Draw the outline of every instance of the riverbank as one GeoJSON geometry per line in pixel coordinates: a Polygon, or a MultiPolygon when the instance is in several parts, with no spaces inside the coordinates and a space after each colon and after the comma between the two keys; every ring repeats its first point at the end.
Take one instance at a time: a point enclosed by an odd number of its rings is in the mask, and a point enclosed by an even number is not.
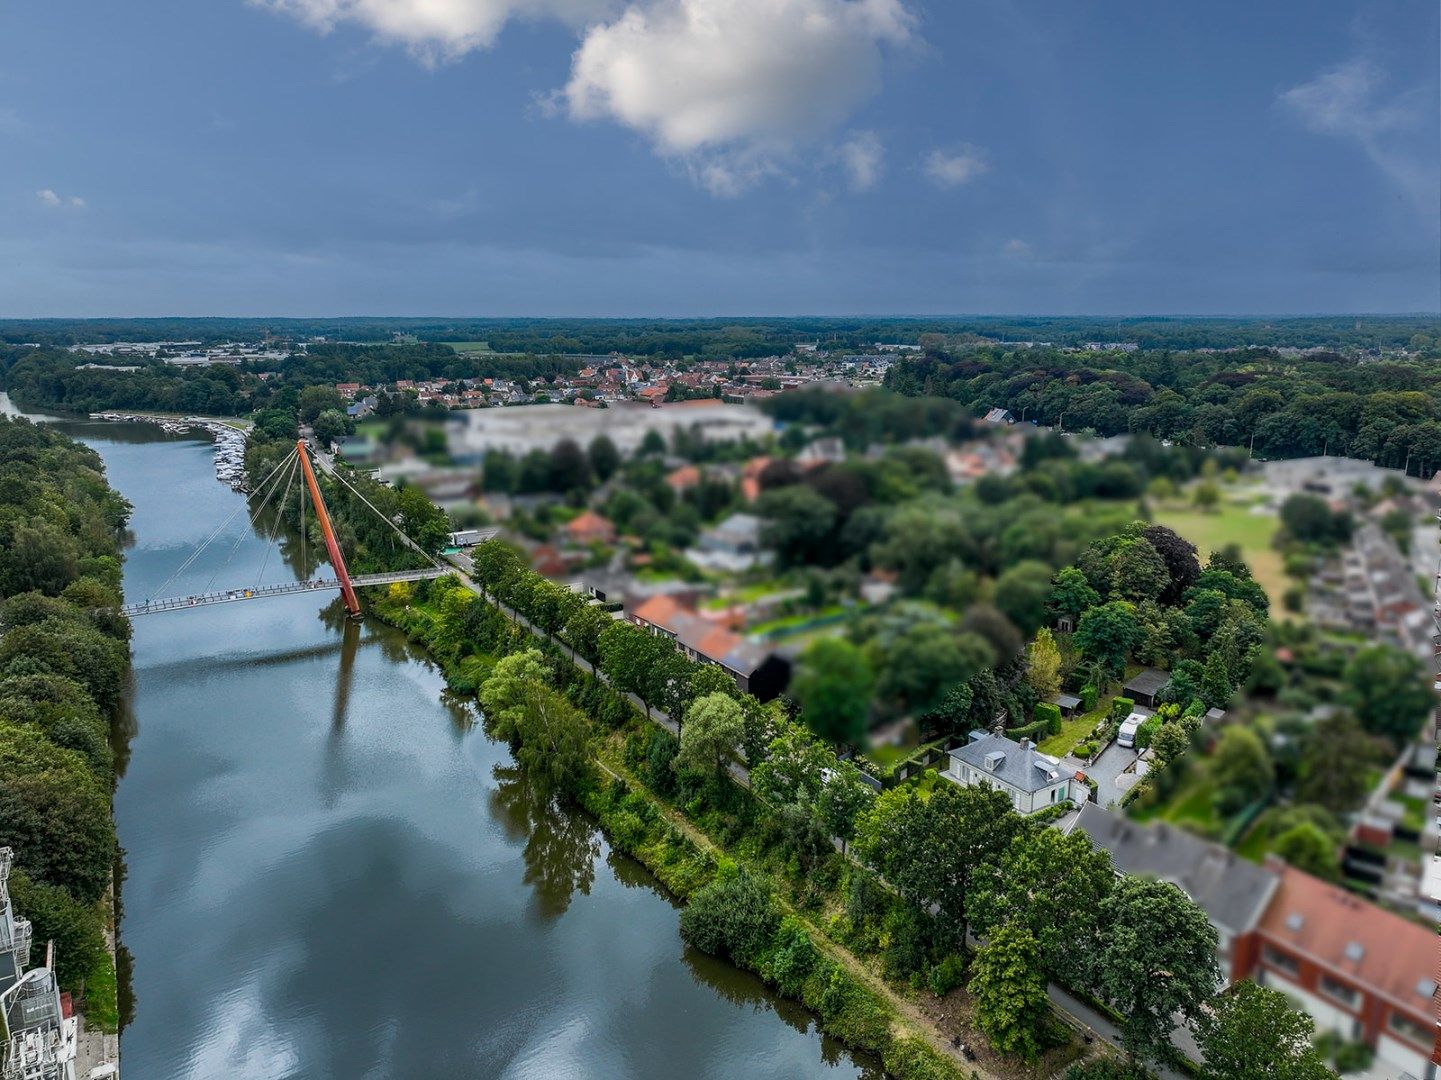
{"type": "Polygon", "coordinates": [[[197,430],[205,432],[214,442],[216,478],[237,491],[247,491],[249,487],[245,466],[245,454],[249,429],[254,425],[247,421],[158,413],[106,411],[90,414],[90,419],[113,422],[129,422],[153,424],[168,434],[185,435],[197,430]]]}
{"type": "Polygon", "coordinates": [[[554,681],[591,720],[596,761],[605,780],[581,793],[580,802],[601,824],[614,844],[647,865],[682,902],[690,902],[726,876],[742,873],[765,884],[787,934],[739,963],[814,1012],[823,1028],[847,1044],[877,1055],[892,1076],[905,1078],[1050,1077],[1081,1056],[1084,1047],[1063,1026],[1052,1033],[1057,1044],[1032,1067],[994,1053],[969,1036],[973,1055],[965,1061],[950,1037],[957,1023],[967,1027],[968,1006],[958,1010],[912,982],[898,987],[877,971],[899,904],[885,890],[873,890],[869,912],[846,911],[844,877],[860,871],[835,852],[817,852],[813,864],[799,867],[758,799],[742,784],[719,783],[681,790],[670,766],[676,741],[647,718],[635,702],[613,690],[564,647],[532,637],[532,629],[490,602],[442,580],[420,589],[400,588],[372,601],[371,610],[432,650],[454,690],[469,693],[484,681],[500,656],[543,645],[554,681]],[[454,632],[457,619],[472,631],[469,642],[458,641],[454,632]],[[485,611],[475,616],[464,610],[468,601],[484,605],[485,611]],[[866,959],[852,950],[857,944],[867,949],[866,959]]]}
{"type": "MultiPolygon", "coordinates": [[[[118,612],[122,599],[119,538],[129,516],[129,505],[107,482],[103,462],[93,451],[58,431],[26,422],[0,419],[0,461],[8,481],[0,502],[0,750],[0,846],[13,850],[14,868],[7,886],[17,916],[29,920],[34,943],[48,966],[52,943],[55,984],[75,1002],[76,1015],[60,1022],[76,1028],[50,1050],[85,1075],[118,1067],[118,1031],[123,1020],[117,988],[115,926],[120,863],[113,814],[117,753],[124,741],[124,701],[130,681],[129,624],[118,612]]],[[[34,969],[37,957],[18,950],[16,970],[34,969]]]]}

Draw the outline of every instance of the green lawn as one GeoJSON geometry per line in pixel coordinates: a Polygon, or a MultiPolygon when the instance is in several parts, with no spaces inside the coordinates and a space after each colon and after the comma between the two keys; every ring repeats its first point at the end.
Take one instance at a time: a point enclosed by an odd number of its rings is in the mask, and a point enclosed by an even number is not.
{"type": "Polygon", "coordinates": [[[488,342],[480,341],[451,341],[439,343],[448,346],[458,353],[483,354],[492,352],[488,342]]]}
{"type": "Polygon", "coordinates": [[[1050,736],[1038,744],[1038,749],[1043,753],[1055,756],[1061,756],[1067,754],[1088,735],[1095,726],[1109,711],[1109,699],[1104,704],[1098,705],[1097,709],[1087,713],[1078,713],[1072,718],[1063,720],[1062,730],[1058,734],[1050,736]]]}
{"type": "Polygon", "coordinates": [[[1168,801],[1160,805],[1136,809],[1132,816],[1142,821],[1157,819],[1179,825],[1190,825],[1203,834],[1213,834],[1222,825],[1214,806],[1216,788],[1205,770],[1193,766],[1183,783],[1172,795],[1168,801]]]}
{"type": "Polygon", "coordinates": [[[1247,506],[1224,503],[1214,511],[1202,511],[1187,504],[1167,503],[1157,505],[1154,516],[1157,522],[1172,529],[1196,545],[1203,560],[1212,552],[1230,543],[1238,544],[1257,581],[1264,587],[1275,609],[1279,611],[1287,584],[1282,556],[1271,544],[1280,525],[1275,515],[1252,513],[1247,506]]]}

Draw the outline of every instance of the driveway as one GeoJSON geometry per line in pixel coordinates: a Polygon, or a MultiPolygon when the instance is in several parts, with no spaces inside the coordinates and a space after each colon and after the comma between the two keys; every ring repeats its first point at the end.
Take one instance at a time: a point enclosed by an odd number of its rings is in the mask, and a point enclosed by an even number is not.
{"type": "Polygon", "coordinates": [[[1117,805],[1126,792],[1135,784],[1139,777],[1133,767],[1137,759],[1137,753],[1134,749],[1121,747],[1118,743],[1112,742],[1092,766],[1088,767],[1078,759],[1070,757],[1065,758],[1066,767],[1081,770],[1098,785],[1097,800],[1104,807],[1117,805]]]}

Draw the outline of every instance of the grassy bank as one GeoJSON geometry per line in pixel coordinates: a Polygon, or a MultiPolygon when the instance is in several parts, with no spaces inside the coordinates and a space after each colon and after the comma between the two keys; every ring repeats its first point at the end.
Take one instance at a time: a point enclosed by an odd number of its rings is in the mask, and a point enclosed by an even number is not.
{"type": "MultiPolygon", "coordinates": [[[[722,779],[690,784],[669,768],[676,740],[644,719],[627,700],[573,666],[562,649],[546,646],[557,685],[590,719],[598,780],[581,791],[579,804],[600,823],[614,847],[645,865],[671,894],[687,906],[740,875],[762,888],[777,921],[760,948],[722,954],[811,1010],[826,1033],[884,1063],[887,1073],[905,1080],[961,1080],[998,1075],[960,1063],[945,1045],[943,1035],[918,1001],[927,991],[883,978],[881,958],[890,947],[897,900],[878,888],[868,911],[845,911],[845,876],[860,872],[829,848],[801,865],[769,815],[748,790],[722,779]]],[[[483,652],[447,633],[442,608],[461,602],[443,584],[433,590],[393,589],[372,603],[372,612],[429,648],[456,692],[472,692],[503,654],[539,645],[528,631],[510,624],[484,601],[490,624],[483,652]]],[[[1008,1068],[1004,1075],[1049,1076],[1065,1063],[1052,1055],[1036,1071],[1008,1068]]]]}

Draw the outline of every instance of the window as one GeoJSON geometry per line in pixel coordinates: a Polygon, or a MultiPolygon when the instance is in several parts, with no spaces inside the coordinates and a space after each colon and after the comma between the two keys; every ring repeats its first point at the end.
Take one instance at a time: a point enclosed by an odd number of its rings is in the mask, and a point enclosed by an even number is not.
{"type": "Polygon", "coordinates": [[[1430,1046],[1434,1040],[1434,1032],[1429,1026],[1418,1023],[1402,1013],[1391,1011],[1388,1020],[1388,1029],[1393,1032],[1419,1045],[1430,1046]]]}
{"type": "Polygon", "coordinates": [[[1264,960],[1266,964],[1281,971],[1294,975],[1298,973],[1299,966],[1294,957],[1268,946],[1264,951],[1264,960]]]}
{"type": "Polygon", "coordinates": [[[1355,989],[1348,985],[1323,975],[1319,983],[1321,992],[1334,1000],[1353,1008],[1357,1006],[1360,996],[1355,989]]]}

